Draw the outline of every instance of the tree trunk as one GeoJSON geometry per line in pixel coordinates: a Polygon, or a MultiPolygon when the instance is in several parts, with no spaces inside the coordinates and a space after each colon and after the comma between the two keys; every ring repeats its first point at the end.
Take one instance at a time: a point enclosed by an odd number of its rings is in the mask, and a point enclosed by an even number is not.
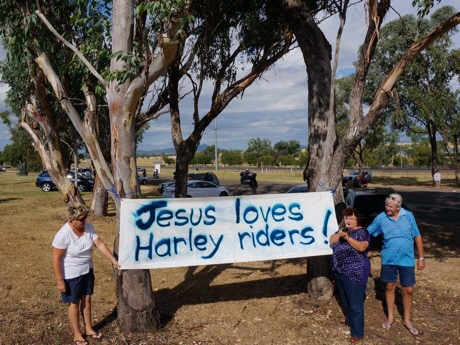
{"type": "Polygon", "coordinates": [[[108,216],[107,210],[108,206],[108,193],[97,174],[96,173],[94,184],[94,189],[92,202],[91,207],[93,211],[95,216],[108,216]]]}

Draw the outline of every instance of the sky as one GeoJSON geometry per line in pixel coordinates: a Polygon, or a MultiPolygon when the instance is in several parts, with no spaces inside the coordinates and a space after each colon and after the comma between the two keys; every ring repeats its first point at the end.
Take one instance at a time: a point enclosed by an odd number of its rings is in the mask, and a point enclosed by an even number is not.
{"type": "MultiPolygon", "coordinates": [[[[230,104],[206,130],[200,144],[215,145],[220,149],[245,149],[250,139],[255,138],[268,139],[274,146],[278,141],[298,140],[302,146],[307,146],[307,131],[308,127],[307,106],[307,77],[305,65],[300,51],[296,50],[287,55],[260,79],[253,83],[244,93],[242,97],[234,99],[230,104]]],[[[340,53],[338,73],[337,77],[348,75],[354,71],[353,63],[356,59],[358,46],[362,43],[366,30],[363,2],[348,10],[347,21],[342,38],[340,53]]],[[[138,150],[159,150],[173,147],[170,128],[169,115],[165,114],[157,120],[150,122],[150,128],[145,132],[143,141],[138,146],[138,150]]],[[[188,136],[192,128],[191,105],[184,101],[181,105],[181,119],[184,138],[188,136]]],[[[338,23],[337,17],[332,17],[322,23],[321,28],[334,49],[335,40],[338,23]]],[[[394,1],[393,7],[402,15],[411,13],[415,15],[416,11],[411,5],[411,1],[394,1]]],[[[10,141],[10,134],[8,128],[0,122],[0,152],[10,141]]],[[[0,83],[0,111],[8,110],[4,102],[7,85],[0,83]]],[[[443,0],[441,5],[450,5],[460,10],[457,0],[443,0]]],[[[386,18],[383,25],[391,20],[397,19],[398,15],[390,9],[390,13],[386,18]]],[[[200,104],[200,114],[204,115],[209,108],[209,102],[200,104]]],[[[454,38],[455,48],[460,48],[460,34],[456,33],[454,38]]],[[[5,58],[5,52],[0,50],[0,59],[5,58]]],[[[209,87],[204,91],[210,91],[209,87]]]]}

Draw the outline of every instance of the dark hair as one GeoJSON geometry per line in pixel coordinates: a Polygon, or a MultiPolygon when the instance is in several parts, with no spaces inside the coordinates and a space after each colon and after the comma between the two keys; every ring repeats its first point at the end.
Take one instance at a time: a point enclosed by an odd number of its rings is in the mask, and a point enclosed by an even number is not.
{"type": "Polygon", "coordinates": [[[357,209],[352,207],[348,207],[342,211],[342,213],[344,217],[351,216],[356,216],[357,221],[357,225],[360,226],[362,225],[361,221],[361,217],[357,209]]]}

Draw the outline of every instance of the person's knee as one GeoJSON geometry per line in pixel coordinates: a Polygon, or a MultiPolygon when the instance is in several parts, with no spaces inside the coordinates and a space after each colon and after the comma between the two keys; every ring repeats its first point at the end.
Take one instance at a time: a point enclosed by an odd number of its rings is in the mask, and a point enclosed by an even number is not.
{"type": "Polygon", "coordinates": [[[386,291],[389,292],[394,292],[396,288],[396,283],[387,283],[386,286],[386,291]]]}
{"type": "Polygon", "coordinates": [[[402,289],[403,295],[408,296],[412,296],[413,292],[413,288],[412,286],[410,287],[403,287],[402,289]]]}

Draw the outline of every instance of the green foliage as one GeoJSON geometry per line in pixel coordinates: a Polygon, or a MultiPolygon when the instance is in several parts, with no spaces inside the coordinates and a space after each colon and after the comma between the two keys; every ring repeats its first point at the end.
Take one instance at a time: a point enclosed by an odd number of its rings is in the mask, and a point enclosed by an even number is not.
{"type": "Polygon", "coordinates": [[[4,163],[6,162],[14,166],[21,164],[24,166],[25,171],[41,171],[43,164],[42,166],[41,158],[35,150],[31,138],[26,131],[21,128],[11,128],[11,144],[6,145],[0,155],[0,161],[4,163]]]}
{"type": "Polygon", "coordinates": [[[258,162],[263,166],[271,166],[275,165],[275,157],[274,157],[271,155],[264,155],[260,157],[259,156],[258,162]]]}
{"type": "Polygon", "coordinates": [[[175,160],[172,158],[163,153],[161,156],[163,161],[166,165],[171,165],[175,164],[175,160]]]}
{"type": "Polygon", "coordinates": [[[238,150],[224,150],[221,155],[221,160],[222,164],[228,165],[231,166],[239,166],[243,164],[243,159],[242,152],[238,150]]]}
{"type": "Polygon", "coordinates": [[[287,141],[283,141],[277,142],[274,146],[275,152],[280,155],[291,156],[295,157],[299,155],[300,151],[300,142],[297,140],[291,140],[287,141]]]}
{"type": "Polygon", "coordinates": [[[210,164],[212,163],[214,158],[214,154],[210,155],[210,154],[203,152],[199,152],[201,153],[196,153],[194,157],[191,162],[191,164],[196,164],[205,165],[210,164]]]}
{"type": "MultiPolygon", "coordinates": [[[[387,114],[392,116],[392,129],[405,130],[412,140],[419,140],[424,137],[429,137],[434,146],[430,152],[437,152],[436,139],[440,132],[445,132],[445,138],[450,130],[446,123],[456,104],[451,82],[458,74],[458,64],[454,56],[458,56],[458,52],[450,50],[452,46],[451,31],[437,40],[414,59],[395,87],[393,102],[385,110],[387,114]],[[423,131],[418,130],[423,127],[423,131]]],[[[429,32],[456,12],[454,8],[447,6],[439,9],[431,15],[430,19],[416,18],[411,15],[405,16],[389,23],[382,28],[380,41],[377,47],[369,73],[368,89],[366,91],[366,102],[372,101],[371,96],[375,93],[381,82],[408,47],[416,40],[429,32]]],[[[415,1],[422,7],[429,10],[433,4],[433,1],[415,1]]],[[[430,165],[437,166],[437,155],[433,153],[430,165]]],[[[426,160],[420,156],[416,161],[418,165],[426,160]]]]}
{"type": "Polygon", "coordinates": [[[17,164],[17,175],[22,176],[27,176],[29,172],[28,167],[27,169],[27,164],[25,162],[21,162],[17,164]]]}

